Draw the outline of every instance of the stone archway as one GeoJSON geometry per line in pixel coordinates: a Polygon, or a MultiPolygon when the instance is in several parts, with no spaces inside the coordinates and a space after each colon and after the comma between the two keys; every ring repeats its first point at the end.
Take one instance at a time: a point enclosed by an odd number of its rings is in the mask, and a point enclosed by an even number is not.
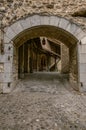
{"type": "Polygon", "coordinates": [[[71,61],[70,68],[71,71],[70,76],[73,83],[75,82],[74,76],[75,77],[77,78],[77,85],[79,86],[79,90],[81,91],[85,91],[86,89],[86,59],[85,61],[86,53],[86,35],[79,26],[75,24],[68,20],[61,17],[53,16],[45,16],[37,15],[33,15],[23,19],[22,19],[18,21],[10,26],[5,28],[4,31],[4,40],[5,52],[4,57],[6,58],[4,61],[4,73],[3,88],[3,92],[6,93],[10,92],[16,84],[17,82],[18,73],[16,67],[15,67],[17,63],[17,56],[16,58],[17,51],[16,53],[18,47],[23,44],[23,43],[29,39],[34,38],[38,36],[44,36],[59,40],[60,41],[69,47],[70,51],[70,63],[71,61]],[[74,58],[76,60],[73,62],[74,58]],[[9,57],[11,58],[8,58],[9,57]]]}

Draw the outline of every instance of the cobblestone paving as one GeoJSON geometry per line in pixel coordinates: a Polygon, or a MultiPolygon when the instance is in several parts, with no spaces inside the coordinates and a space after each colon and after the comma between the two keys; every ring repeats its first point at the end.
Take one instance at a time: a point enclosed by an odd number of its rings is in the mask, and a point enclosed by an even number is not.
{"type": "Polygon", "coordinates": [[[86,95],[75,91],[71,88],[66,77],[67,76],[56,74],[58,73],[36,73],[34,74],[26,75],[26,79],[20,80],[16,88],[12,93],[8,94],[1,94],[0,97],[0,130],[86,130],[86,95]]]}

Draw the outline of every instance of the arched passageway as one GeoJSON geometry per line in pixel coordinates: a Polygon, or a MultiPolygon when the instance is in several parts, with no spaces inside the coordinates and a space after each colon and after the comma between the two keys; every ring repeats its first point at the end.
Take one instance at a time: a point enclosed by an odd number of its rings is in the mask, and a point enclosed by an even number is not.
{"type": "MultiPolygon", "coordinates": [[[[84,32],[78,26],[63,18],[55,16],[44,16],[35,15],[31,16],[26,18],[27,19],[20,20],[9,27],[5,28],[4,39],[4,41],[6,49],[10,47],[9,51],[8,56],[10,55],[9,61],[8,64],[12,68],[3,73],[9,74],[9,79],[6,78],[5,86],[3,91],[6,92],[10,92],[13,87],[14,86],[16,85],[18,78],[18,48],[24,44],[26,42],[31,39],[34,39],[38,37],[45,37],[51,39],[55,44],[59,43],[59,44],[61,43],[65,45],[66,45],[69,50],[69,78],[73,85],[75,85],[76,89],[81,90],[85,90],[85,82],[86,80],[83,78],[84,74],[82,67],[81,69],[83,60],[80,56],[82,52],[81,52],[79,48],[83,48],[85,44],[85,41],[86,37],[84,32]]],[[[64,61],[63,64],[65,63],[66,57],[63,57],[64,61]]],[[[4,65],[7,65],[7,62],[5,62],[4,65]]],[[[22,52],[22,56],[24,59],[24,56],[22,52]]],[[[23,49],[22,47],[22,51],[23,53],[23,49]]]]}

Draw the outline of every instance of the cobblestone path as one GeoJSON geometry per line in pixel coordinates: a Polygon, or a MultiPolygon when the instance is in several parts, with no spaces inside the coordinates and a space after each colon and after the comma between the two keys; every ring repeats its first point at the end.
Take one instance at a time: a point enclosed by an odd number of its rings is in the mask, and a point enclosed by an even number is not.
{"type": "Polygon", "coordinates": [[[55,73],[33,73],[35,74],[26,75],[26,78],[22,80],[21,79],[13,92],[9,94],[1,94],[0,97],[0,130],[86,130],[86,95],[75,91],[69,86],[72,86],[68,83],[67,76],[55,73]]]}

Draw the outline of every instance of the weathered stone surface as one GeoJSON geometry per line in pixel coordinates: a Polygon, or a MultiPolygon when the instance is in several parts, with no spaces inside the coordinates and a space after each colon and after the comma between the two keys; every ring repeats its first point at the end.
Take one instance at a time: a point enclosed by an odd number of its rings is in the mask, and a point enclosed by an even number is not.
{"type": "Polygon", "coordinates": [[[69,73],[69,49],[67,48],[68,47],[63,44],[61,44],[61,73],[69,73]]]}
{"type": "Polygon", "coordinates": [[[4,71],[5,73],[9,73],[12,72],[12,64],[8,63],[5,63],[4,66],[4,71]]]}
{"type": "Polygon", "coordinates": [[[9,44],[5,44],[4,46],[4,50],[6,54],[13,54],[13,45],[8,43],[9,44]]]}
{"type": "Polygon", "coordinates": [[[0,93],[3,93],[3,83],[0,83],[0,93]]]}
{"type": "Polygon", "coordinates": [[[2,72],[0,72],[0,82],[3,82],[4,80],[4,73],[2,72]]]}
{"type": "Polygon", "coordinates": [[[31,17],[30,24],[31,22],[31,26],[38,26],[36,25],[40,26],[40,16],[38,15],[34,15],[36,16],[31,17]]]}
{"type": "Polygon", "coordinates": [[[79,65],[80,69],[80,73],[86,73],[86,63],[80,63],[80,67],[79,65]]]}
{"type": "Polygon", "coordinates": [[[72,14],[72,16],[78,17],[76,16],[86,17],[86,8],[81,8],[83,9],[80,9],[72,14]]]}
{"type": "Polygon", "coordinates": [[[82,53],[81,55],[80,53],[80,63],[86,63],[86,53],[82,53]]]}
{"type": "Polygon", "coordinates": [[[80,73],[80,82],[83,82],[81,83],[86,82],[86,73],[80,73]]]}
{"type": "Polygon", "coordinates": [[[6,32],[6,36],[10,39],[13,39],[16,35],[16,33],[11,29],[13,28],[8,28],[6,32]]]}
{"type": "Polygon", "coordinates": [[[81,39],[81,44],[86,44],[86,36],[81,39]]]}
{"type": "Polygon", "coordinates": [[[0,73],[4,72],[4,64],[2,63],[0,63],[0,73]]]}
{"type": "Polygon", "coordinates": [[[82,53],[86,53],[86,44],[81,45],[83,44],[79,45],[79,52],[82,53]]]}
{"type": "Polygon", "coordinates": [[[66,29],[67,25],[68,27],[69,21],[66,19],[61,18],[59,22],[59,27],[65,29],[66,29]]]}
{"type": "MultiPolygon", "coordinates": [[[[68,84],[67,79],[57,74],[51,74],[51,76],[45,73],[44,72],[44,76],[41,72],[40,74],[34,73],[36,74],[27,75],[26,79],[21,82],[19,82],[16,89],[10,94],[1,94],[0,97],[0,129],[3,130],[8,130],[6,129],[13,130],[61,130],[86,130],[86,98],[85,94],[81,94],[78,92],[76,92],[72,89],[70,89],[70,85],[68,84]]],[[[7,85],[6,87],[5,91],[6,93],[7,85]]],[[[9,90],[9,86],[8,88],[7,92],[9,90]]],[[[4,86],[6,85],[5,83],[4,86]]]]}
{"type": "Polygon", "coordinates": [[[48,16],[42,16],[40,19],[41,25],[49,25],[50,23],[50,17],[48,16]]]}
{"type": "Polygon", "coordinates": [[[30,14],[38,13],[39,14],[50,14],[63,16],[69,19],[71,19],[76,22],[77,22],[82,25],[86,25],[86,23],[83,21],[86,20],[82,18],[82,19],[79,17],[73,18],[72,13],[73,15],[74,11],[75,13],[77,8],[77,11],[83,9],[82,10],[83,13],[86,6],[86,2],[85,0],[81,1],[82,0],[78,0],[72,1],[74,0],[67,1],[69,0],[58,1],[60,0],[52,1],[54,0],[48,1],[41,0],[27,1],[28,0],[23,1],[15,0],[16,1],[11,1],[5,0],[0,3],[1,7],[0,10],[4,16],[2,22],[4,26],[8,25],[13,22],[17,20],[30,14]]]}
{"type": "Polygon", "coordinates": [[[6,83],[7,82],[3,83],[3,93],[10,93],[12,90],[12,83],[9,82],[8,84],[8,82],[6,83]]]}
{"type": "Polygon", "coordinates": [[[17,34],[23,31],[23,28],[19,22],[17,22],[11,26],[12,30],[17,34]]]}

